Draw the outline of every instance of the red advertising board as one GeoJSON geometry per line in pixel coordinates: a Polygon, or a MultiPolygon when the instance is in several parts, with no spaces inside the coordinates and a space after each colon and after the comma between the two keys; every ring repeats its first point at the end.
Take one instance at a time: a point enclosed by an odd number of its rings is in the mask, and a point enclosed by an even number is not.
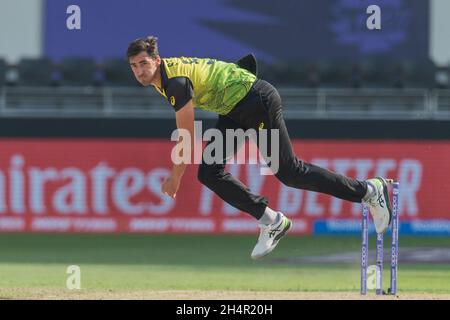
{"type": "MultiPolygon", "coordinates": [[[[171,167],[171,153],[174,143],[168,140],[142,139],[1,139],[0,147],[0,232],[141,232],[164,233],[186,232],[205,233],[254,233],[258,226],[252,217],[233,208],[225,203],[197,181],[197,165],[188,166],[176,199],[160,194],[161,180],[169,174],[171,167]]],[[[398,179],[401,185],[400,206],[400,218],[408,221],[442,219],[450,219],[450,141],[388,141],[294,140],[293,145],[299,158],[352,177],[362,179],[379,175],[398,179]]],[[[273,176],[260,174],[260,165],[229,164],[227,168],[254,191],[268,197],[270,206],[283,212],[294,220],[293,233],[310,233],[312,224],[315,220],[340,219],[359,219],[361,212],[360,204],[349,203],[326,195],[290,188],[283,185],[273,176]]]]}

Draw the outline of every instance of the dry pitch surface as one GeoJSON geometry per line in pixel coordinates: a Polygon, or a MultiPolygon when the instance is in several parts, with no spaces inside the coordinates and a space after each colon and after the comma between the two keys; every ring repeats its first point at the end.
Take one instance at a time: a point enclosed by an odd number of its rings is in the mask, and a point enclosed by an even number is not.
{"type": "Polygon", "coordinates": [[[189,290],[145,291],[113,291],[71,290],[31,289],[22,289],[0,289],[0,299],[17,299],[70,300],[135,300],[450,300],[450,294],[406,293],[401,293],[396,296],[377,296],[373,294],[369,294],[365,297],[361,296],[357,293],[339,292],[265,292],[243,291],[211,291],[189,290]]]}

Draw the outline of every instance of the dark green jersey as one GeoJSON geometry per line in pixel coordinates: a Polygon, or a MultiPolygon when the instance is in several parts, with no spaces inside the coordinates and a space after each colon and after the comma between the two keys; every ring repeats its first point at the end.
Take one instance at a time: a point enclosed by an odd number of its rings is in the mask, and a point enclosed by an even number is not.
{"type": "Polygon", "coordinates": [[[196,107],[222,115],[224,115],[231,111],[234,107],[248,92],[256,79],[255,75],[233,63],[228,63],[214,59],[181,57],[179,58],[163,58],[161,65],[161,89],[155,87],[158,92],[168,99],[172,106],[177,110],[181,108],[191,99],[196,107]]]}

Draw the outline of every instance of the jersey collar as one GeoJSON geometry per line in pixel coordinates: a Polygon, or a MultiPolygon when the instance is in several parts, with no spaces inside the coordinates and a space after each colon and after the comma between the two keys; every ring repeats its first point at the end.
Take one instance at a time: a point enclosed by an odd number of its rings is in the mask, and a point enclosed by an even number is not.
{"type": "Polygon", "coordinates": [[[161,59],[160,69],[161,83],[161,89],[156,86],[155,87],[155,88],[161,95],[166,96],[165,92],[168,78],[167,75],[165,68],[165,63],[163,59],[161,59]]]}

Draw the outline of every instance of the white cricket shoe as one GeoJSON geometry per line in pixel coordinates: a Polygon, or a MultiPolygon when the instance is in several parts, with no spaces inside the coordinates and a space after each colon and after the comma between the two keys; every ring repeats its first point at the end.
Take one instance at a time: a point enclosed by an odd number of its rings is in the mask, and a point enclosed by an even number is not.
{"type": "Polygon", "coordinates": [[[265,225],[259,224],[260,230],[258,241],[251,254],[251,258],[255,260],[263,257],[270,253],[277,245],[280,239],[285,235],[292,225],[291,221],[280,212],[278,212],[278,218],[276,222],[270,225],[265,225]]]}
{"type": "Polygon", "coordinates": [[[392,217],[392,213],[388,191],[387,183],[391,181],[380,177],[377,177],[372,179],[367,180],[367,183],[371,184],[375,190],[372,195],[370,195],[368,199],[364,200],[364,201],[368,206],[374,222],[376,233],[384,233],[388,228],[390,224],[392,217]]]}

